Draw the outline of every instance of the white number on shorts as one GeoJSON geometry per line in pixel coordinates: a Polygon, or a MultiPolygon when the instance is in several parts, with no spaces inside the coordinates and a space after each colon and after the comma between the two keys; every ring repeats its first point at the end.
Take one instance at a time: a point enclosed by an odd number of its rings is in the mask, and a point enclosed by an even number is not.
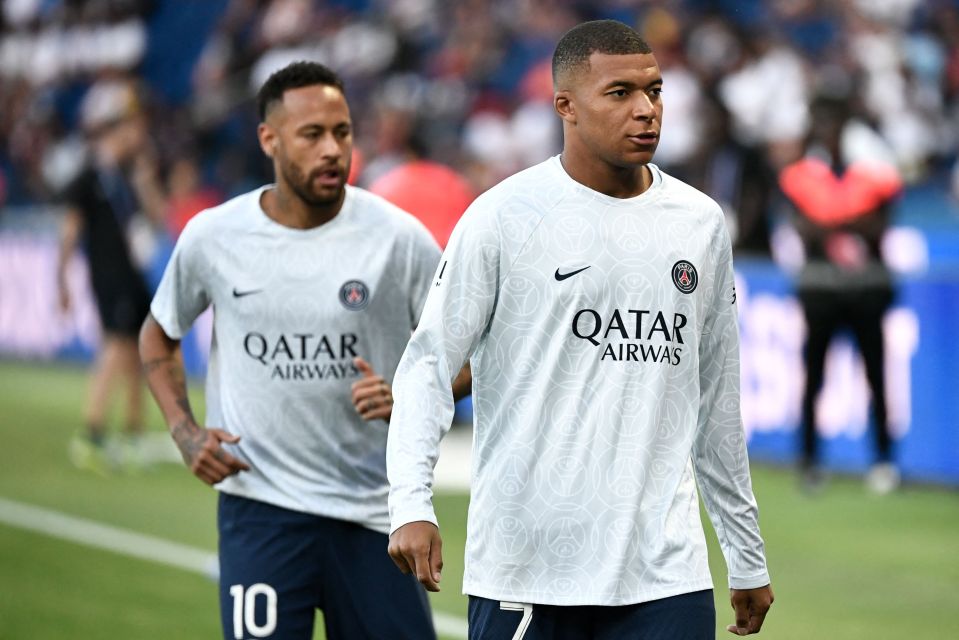
{"type": "Polygon", "coordinates": [[[240,640],[244,637],[244,626],[251,636],[258,638],[270,636],[275,630],[277,621],[277,593],[270,585],[263,583],[257,583],[250,586],[244,594],[244,586],[241,584],[231,585],[230,594],[233,598],[233,631],[235,639],[240,640]],[[255,619],[255,610],[256,598],[260,595],[266,596],[266,618],[264,624],[258,625],[255,619]]]}
{"type": "Polygon", "coordinates": [[[533,605],[526,603],[505,602],[500,602],[500,609],[506,611],[513,611],[522,612],[521,620],[514,634],[512,640],[523,640],[524,637],[530,625],[533,612],[533,605]]]}

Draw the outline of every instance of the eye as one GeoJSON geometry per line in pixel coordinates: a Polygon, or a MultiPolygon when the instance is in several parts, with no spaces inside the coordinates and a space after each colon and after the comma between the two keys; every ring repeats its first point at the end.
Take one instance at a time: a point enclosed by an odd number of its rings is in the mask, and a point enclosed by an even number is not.
{"type": "Polygon", "coordinates": [[[628,90],[621,88],[615,89],[606,94],[615,97],[622,98],[628,96],[629,92],[628,90]]]}
{"type": "Polygon", "coordinates": [[[658,97],[662,95],[662,87],[656,87],[650,90],[650,94],[655,97],[658,97]]]}

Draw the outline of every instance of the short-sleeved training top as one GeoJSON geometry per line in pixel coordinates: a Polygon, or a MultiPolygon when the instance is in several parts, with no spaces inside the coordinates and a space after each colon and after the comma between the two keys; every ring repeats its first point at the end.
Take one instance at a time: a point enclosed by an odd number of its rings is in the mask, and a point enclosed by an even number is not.
{"type": "Polygon", "coordinates": [[[207,426],[219,427],[243,438],[226,449],[253,467],[218,484],[219,490],[295,510],[356,522],[375,530],[388,531],[385,455],[387,422],[362,420],[351,402],[351,385],[361,376],[352,359],[362,357],[390,382],[419,315],[440,255],[434,239],[415,218],[369,192],[348,186],[342,210],[328,223],[305,231],[276,224],[260,207],[263,187],[195,216],[182,233],[152,304],[152,314],[170,338],[181,338],[199,314],[211,304],[214,310],[214,333],[207,380],[207,426]]]}

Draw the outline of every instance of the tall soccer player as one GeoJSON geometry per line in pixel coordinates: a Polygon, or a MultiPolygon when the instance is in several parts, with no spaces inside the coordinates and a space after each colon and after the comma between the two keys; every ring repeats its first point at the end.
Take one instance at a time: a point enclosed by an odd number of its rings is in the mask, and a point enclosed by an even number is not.
{"type": "Polygon", "coordinates": [[[351,117],[340,79],[323,65],[301,62],[280,70],[268,79],[258,95],[260,145],[273,162],[276,182],[197,215],[183,230],[141,332],[140,351],[150,386],[187,464],[196,476],[220,490],[218,511],[221,615],[224,638],[311,639],[316,608],[323,610],[328,639],[388,638],[418,640],[435,637],[423,588],[411,577],[399,573],[386,554],[388,522],[385,458],[387,424],[392,404],[389,380],[375,374],[373,367],[391,377],[420,314],[440,253],[427,230],[416,219],[372,194],[346,185],[352,144],[351,117]],[[206,428],[197,421],[189,406],[178,342],[199,314],[210,304],[214,310],[214,338],[208,373],[206,428]]]}
{"type": "Polygon", "coordinates": [[[715,636],[715,610],[697,496],[697,483],[726,557],[735,621],[728,629],[739,636],[759,632],[773,597],[757,520],[740,413],[738,337],[730,241],[717,203],[651,165],[662,127],[662,75],[648,45],[630,28],[613,20],[580,24],[562,37],[553,56],[554,104],[564,128],[563,154],[511,177],[481,196],[458,224],[439,267],[419,325],[398,367],[388,448],[391,524],[390,554],[401,569],[412,572],[429,589],[436,590],[441,577],[441,540],[431,500],[432,469],[453,411],[450,380],[468,357],[472,363],[475,419],[471,497],[463,591],[469,595],[470,639],[594,639],[699,640],[715,636]]]}

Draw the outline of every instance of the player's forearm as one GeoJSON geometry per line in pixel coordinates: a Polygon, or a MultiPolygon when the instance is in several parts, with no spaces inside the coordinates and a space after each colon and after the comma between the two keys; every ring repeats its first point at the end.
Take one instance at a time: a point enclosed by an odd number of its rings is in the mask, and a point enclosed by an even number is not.
{"type": "Polygon", "coordinates": [[[179,341],[169,338],[150,314],[144,323],[140,333],[139,347],[142,366],[147,383],[171,431],[195,425],[195,421],[188,397],[185,371],[182,360],[179,341]]]}
{"type": "Polygon", "coordinates": [[[436,523],[431,500],[434,468],[438,458],[440,441],[450,427],[454,410],[454,406],[448,366],[444,357],[431,353],[431,347],[437,346],[426,332],[418,332],[411,342],[397,371],[394,381],[395,404],[393,410],[387,445],[387,471],[391,487],[389,501],[392,531],[411,521],[426,521],[436,523]]]}
{"type": "Polygon", "coordinates": [[[769,582],[762,539],[759,531],[757,506],[751,485],[747,449],[740,415],[738,339],[737,328],[732,316],[725,316],[726,321],[717,323],[713,334],[704,336],[701,352],[700,391],[701,395],[699,427],[693,451],[693,459],[696,475],[707,511],[714,527],[727,563],[730,588],[747,589],[763,586],[769,582]]]}

